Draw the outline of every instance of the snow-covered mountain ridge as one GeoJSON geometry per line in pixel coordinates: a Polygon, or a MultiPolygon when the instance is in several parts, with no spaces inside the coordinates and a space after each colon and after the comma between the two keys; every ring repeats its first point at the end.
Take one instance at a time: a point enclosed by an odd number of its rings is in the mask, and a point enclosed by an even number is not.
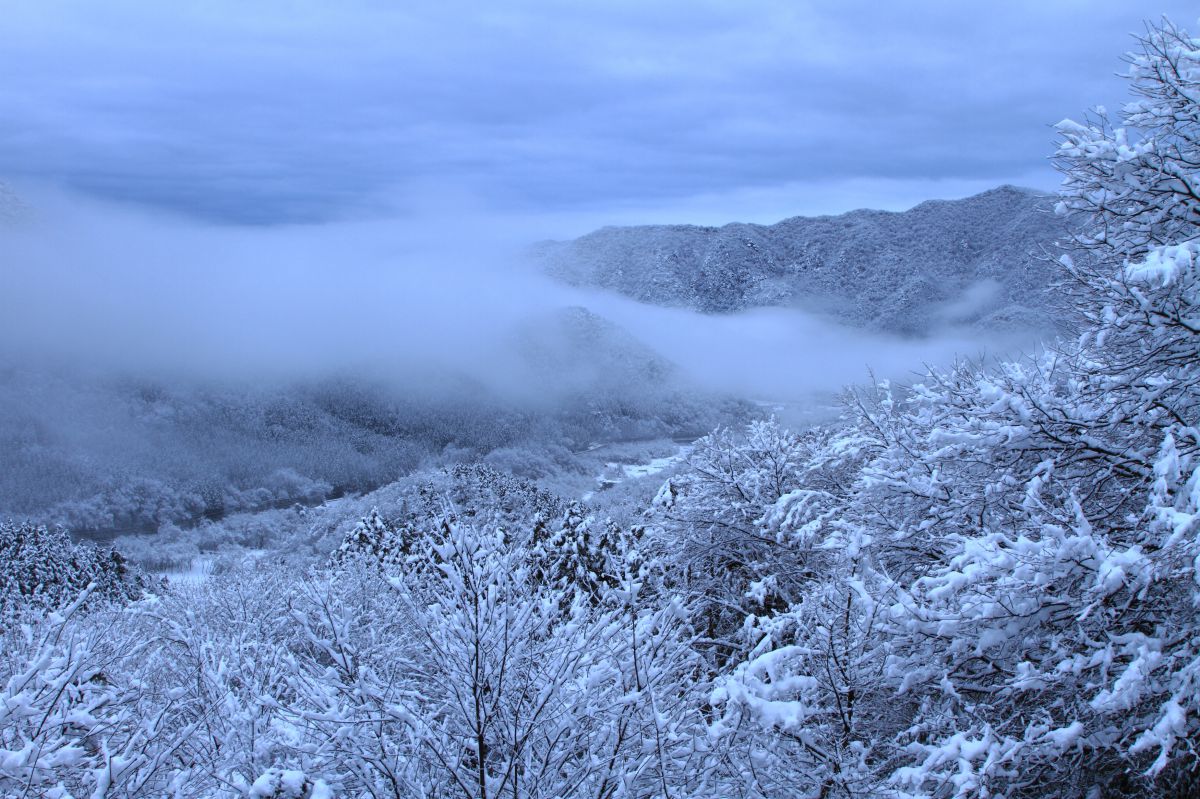
{"type": "Polygon", "coordinates": [[[908,334],[926,333],[944,323],[969,323],[992,327],[1041,326],[1047,318],[1045,289],[1055,276],[1054,243],[1068,237],[1065,222],[1053,214],[1049,198],[1032,190],[1003,186],[962,200],[924,202],[905,212],[859,210],[835,216],[795,217],[770,225],[733,223],[720,227],[661,225],[603,228],[572,241],[540,243],[532,255],[545,270],[571,284],[609,289],[646,303],[690,308],[705,312],[729,312],[764,306],[795,305],[832,314],[840,320],[871,329],[908,334]]]}

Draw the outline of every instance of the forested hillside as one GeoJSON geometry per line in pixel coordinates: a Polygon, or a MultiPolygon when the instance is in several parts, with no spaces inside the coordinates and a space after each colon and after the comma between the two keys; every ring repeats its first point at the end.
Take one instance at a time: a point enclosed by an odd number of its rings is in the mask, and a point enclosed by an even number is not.
{"type": "Polygon", "coordinates": [[[686,307],[707,312],[727,312],[762,306],[795,305],[876,330],[909,334],[927,333],[950,324],[973,324],[988,327],[1047,328],[1052,303],[1045,290],[1057,275],[1053,264],[1055,245],[1069,238],[1066,218],[1052,214],[1052,197],[1005,185],[965,200],[926,202],[902,213],[862,210],[836,216],[790,218],[773,225],[731,224],[718,228],[681,225],[604,228],[570,242],[546,242],[534,250],[534,257],[551,273],[571,283],[608,288],[647,303],[686,307]]]}
{"type": "Polygon", "coordinates": [[[182,381],[161,377],[85,375],[20,367],[0,368],[0,517],[66,525],[82,536],[150,532],[167,523],[185,524],[237,511],[316,501],[350,492],[364,492],[398,479],[422,465],[478,459],[498,450],[527,449],[533,458],[550,451],[577,451],[605,441],[700,435],[714,424],[745,418],[754,411],[748,404],[697,389],[666,360],[623,331],[582,308],[573,308],[529,320],[512,334],[513,363],[503,386],[449,370],[432,369],[400,378],[345,376],[248,385],[244,382],[182,381]]]}

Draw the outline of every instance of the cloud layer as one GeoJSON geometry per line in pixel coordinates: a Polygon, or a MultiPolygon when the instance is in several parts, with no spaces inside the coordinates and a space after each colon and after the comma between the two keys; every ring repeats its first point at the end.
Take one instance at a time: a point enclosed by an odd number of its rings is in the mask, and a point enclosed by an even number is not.
{"type": "MultiPolygon", "coordinates": [[[[10,0],[0,40],[0,176],[51,181],[100,195],[241,223],[311,220],[407,209],[430,191],[453,188],[493,208],[589,213],[602,220],[709,221],[704,215],[765,221],[795,213],[906,205],[931,194],[956,197],[1002,182],[1053,184],[1045,159],[1054,137],[1048,125],[1098,102],[1119,102],[1123,93],[1113,74],[1144,13],[1119,0],[990,4],[826,2],[541,2],[407,4],[357,0],[334,4],[305,0],[183,2],[10,0]]],[[[1189,25],[1191,6],[1172,0],[1160,9],[1189,25]]]]}
{"type": "Polygon", "coordinates": [[[0,292],[0,382],[6,366],[195,380],[237,380],[263,384],[346,375],[411,388],[450,377],[449,389],[463,391],[460,378],[505,397],[552,402],[604,371],[617,380],[653,350],[677,366],[685,383],[751,398],[794,400],[838,390],[845,383],[866,381],[870,369],[882,376],[908,376],[926,364],[1014,342],[985,341],[949,327],[938,337],[915,341],[869,334],[792,309],[768,309],[714,316],[641,304],[615,294],[568,287],[532,270],[516,255],[527,230],[481,214],[447,216],[429,209],[418,218],[268,227],[216,225],[60,197],[42,197],[34,220],[0,236],[5,291],[0,292]],[[578,329],[563,327],[564,311],[584,306],[618,328],[596,340],[570,344],[578,329]],[[530,352],[554,355],[549,371],[530,359],[530,352]]]}

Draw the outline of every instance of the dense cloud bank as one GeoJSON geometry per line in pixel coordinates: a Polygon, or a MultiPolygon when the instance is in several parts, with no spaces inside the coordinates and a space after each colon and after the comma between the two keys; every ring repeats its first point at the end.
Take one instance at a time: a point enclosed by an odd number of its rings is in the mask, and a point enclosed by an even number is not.
{"type": "MultiPolygon", "coordinates": [[[[1069,109],[1120,97],[1109,58],[1140,26],[1140,12],[1119,0],[1072,3],[1014,2],[984,7],[933,1],[893,8],[870,2],[661,2],[653,4],[519,0],[497,8],[460,1],[411,8],[363,0],[337,4],[265,0],[251,7],[229,0],[151,8],[135,0],[107,2],[10,0],[0,35],[0,72],[12,76],[0,94],[0,175],[48,179],[88,193],[216,219],[253,223],[327,220],[407,206],[435,186],[462,186],[496,208],[567,209],[644,221],[726,221],[734,208],[764,223],[803,210],[820,213],[882,203],[894,209],[930,196],[960,196],[1005,182],[1050,188],[1054,177],[1041,159],[1051,136],[1045,126],[1069,109]]],[[[1189,4],[1164,0],[1155,9],[1187,17],[1189,4]]]]}
{"type": "Polygon", "coordinates": [[[922,339],[857,330],[797,309],[762,309],[718,317],[647,304],[599,288],[563,285],[520,258],[527,226],[509,231],[497,218],[440,210],[388,221],[252,229],[205,224],[82,201],[78,197],[35,193],[26,210],[0,230],[6,289],[0,296],[0,513],[92,530],[130,531],[217,514],[374,488],[437,459],[479,457],[501,448],[581,450],[596,442],[633,438],[696,437],[714,425],[761,412],[734,398],[745,398],[819,417],[841,385],[877,375],[904,378],[925,364],[1020,346],[1024,341],[949,325],[922,339]]]}
{"type": "MultiPolygon", "coordinates": [[[[894,273],[842,257],[800,298],[816,310],[726,317],[673,313],[643,303],[675,304],[679,298],[635,294],[633,303],[593,286],[563,285],[524,260],[522,236],[537,227],[530,221],[507,230],[503,219],[445,208],[385,221],[267,228],[221,227],[90,203],[60,195],[48,197],[26,223],[3,228],[6,290],[0,297],[0,360],[21,366],[56,364],[77,370],[199,380],[227,378],[264,382],[345,374],[403,385],[427,381],[432,371],[475,380],[497,393],[527,400],[554,395],[585,379],[602,352],[647,349],[690,364],[684,378],[702,384],[720,380],[725,368],[706,368],[686,351],[685,341],[696,339],[695,352],[708,352],[717,338],[757,367],[740,374],[744,394],[793,394],[835,390],[848,380],[845,372],[826,377],[820,369],[791,369],[793,388],[773,391],[755,384],[756,374],[771,382],[785,345],[802,358],[818,351],[830,362],[849,362],[885,373],[915,368],[924,360],[941,360],[948,349],[979,350],[991,342],[951,322],[973,318],[970,309],[956,317],[951,303],[965,304],[989,276],[961,262],[952,276],[926,269],[920,253],[894,253],[889,260],[904,263],[923,280],[945,282],[936,293],[912,298],[908,326],[881,325],[882,331],[939,334],[904,344],[850,330],[818,314],[847,302],[836,275],[845,273],[847,285],[869,284],[870,294],[856,300],[856,319],[893,313],[894,273]],[[601,329],[564,334],[562,315],[573,307],[588,308],[627,332],[601,329]],[[554,370],[545,370],[527,348],[558,347],[554,370]]],[[[1053,280],[1053,265],[1039,264],[1042,273],[1004,282],[1017,285],[1032,313],[1045,306],[1034,296],[1053,280]]],[[[1014,260],[1030,270],[1035,251],[1052,240],[1048,227],[1016,241],[1014,260]]],[[[630,278],[656,282],[655,266],[614,259],[613,269],[624,268],[630,278]]],[[[869,249],[872,237],[850,228],[846,246],[869,249]]],[[[708,268],[715,276],[739,274],[738,263],[714,262],[708,268]]],[[[1020,220],[1006,218],[989,235],[996,238],[1020,220]]],[[[758,304],[736,296],[732,311],[758,304]]],[[[597,279],[598,288],[627,290],[597,279]]],[[[938,257],[954,262],[953,251],[938,257]]]]}

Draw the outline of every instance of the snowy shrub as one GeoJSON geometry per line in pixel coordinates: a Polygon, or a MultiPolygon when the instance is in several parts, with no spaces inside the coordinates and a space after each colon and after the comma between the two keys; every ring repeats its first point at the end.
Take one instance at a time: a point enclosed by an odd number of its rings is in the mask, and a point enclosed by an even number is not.
{"type": "Polygon", "coordinates": [[[5,617],[29,609],[47,610],[71,603],[89,585],[93,586],[90,595],[93,604],[98,601],[127,602],[137,598],[150,586],[150,580],[133,566],[115,549],[101,549],[89,543],[73,543],[65,530],[27,523],[16,524],[0,522],[0,625],[5,617]]]}
{"type": "Polygon", "coordinates": [[[765,611],[779,611],[797,600],[803,587],[828,567],[829,554],[837,545],[837,533],[829,523],[829,515],[845,492],[839,483],[845,457],[828,449],[827,433],[819,430],[797,436],[773,421],[751,423],[742,437],[724,428],[699,441],[687,459],[685,471],[662,487],[648,515],[649,531],[646,547],[652,556],[670,564],[675,580],[687,587],[701,611],[697,621],[710,643],[716,663],[722,663],[735,652],[743,653],[755,643],[744,635],[747,619],[765,611]]]}
{"type": "Polygon", "coordinates": [[[250,788],[248,799],[332,799],[333,794],[322,780],[310,781],[302,771],[272,768],[259,777],[250,788]]]}
{"type": "Polygon", "coordinates": [[[81,616],[94,588],[88,588],[63,610],[51,613],[41,622],[4,634],[5,657],[0,676],[0,795],[45,797],[59,799],[85,795],[95,797],[178,796],[189,768],[180,768],[179,752],[197,728],[179,721],[174,714],[180,693],[158,694],[140,678],[153,673],[142,659],[155,649],[136,627],[124,623],[127,610],[104,611],[81,616]]]}

